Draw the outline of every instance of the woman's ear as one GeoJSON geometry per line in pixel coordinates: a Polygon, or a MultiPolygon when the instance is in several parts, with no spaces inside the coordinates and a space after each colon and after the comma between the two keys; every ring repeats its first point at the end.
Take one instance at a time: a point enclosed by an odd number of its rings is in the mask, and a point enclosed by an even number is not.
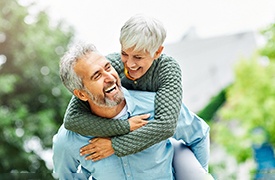
{"type": "Polygon", "coordinates": [[[156,52],[155,51],[154,59],[160,58],[159,57],[161,54],[164,48],[164,46],[160,46],[156,52]]]}
{"type": "Polygon", "coordinates": [[[87,101],[88,99],[87,95],[86,94],[86,93],[81,90],[75,89],[73,92],[75,96],[79,98],[79,99],[83,101],[87,101]]]}

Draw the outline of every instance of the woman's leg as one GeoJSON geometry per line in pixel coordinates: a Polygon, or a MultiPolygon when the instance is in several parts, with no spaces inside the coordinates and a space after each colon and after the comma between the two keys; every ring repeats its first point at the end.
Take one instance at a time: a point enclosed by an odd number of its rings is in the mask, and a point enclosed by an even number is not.
{"type": "Polygon", "coordinates": [[[196,158],[194,154],[182,141],[178,141],[172,138],[170,138],[175,150],[174,155],[173,161],[173,165],[175,172],[175,179],[178,180],[196,180],[213,179],[213,177],[208,173],[205,170],[201,165],[196,158]]]}

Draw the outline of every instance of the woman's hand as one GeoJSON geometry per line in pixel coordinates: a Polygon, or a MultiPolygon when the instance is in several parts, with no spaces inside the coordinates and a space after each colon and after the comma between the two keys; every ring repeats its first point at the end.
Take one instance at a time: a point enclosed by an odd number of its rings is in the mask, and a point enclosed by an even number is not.
{"type": "Polygon", "coordinates": [[[147,124],[148,122],[148,120],[147,120],[150,116],[150,114],[144,114],[142,115],[134,116],[128,119],[130,126],[130,131],[133,131],[147,124]]]}

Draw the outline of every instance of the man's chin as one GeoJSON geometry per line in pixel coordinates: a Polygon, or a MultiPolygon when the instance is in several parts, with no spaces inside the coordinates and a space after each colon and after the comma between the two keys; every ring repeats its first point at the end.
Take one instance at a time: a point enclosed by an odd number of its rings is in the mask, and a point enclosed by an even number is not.
{"type": "Polygon", "coordinates": [[[114,100],[106,99],[105,103],[107,107],[113,107],[117,106],[121,103],[123,103],[121,102],[125,99],[118,99],[114,100]]]}
{"type": "Polygon", "coordinates": [[[105,102],[107,106],[113,106],[111,107],[119,105],[125,98],[124,99],[124,95],[121,88],[115,93],[110,96],[109,97],[107,93],[105,97],[105,102]]]}

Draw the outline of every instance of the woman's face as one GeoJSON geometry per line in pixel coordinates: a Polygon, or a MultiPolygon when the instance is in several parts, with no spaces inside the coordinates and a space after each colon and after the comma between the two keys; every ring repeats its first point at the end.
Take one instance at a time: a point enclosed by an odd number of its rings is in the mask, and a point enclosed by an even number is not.
{"type": "MultiPolygon", "coordinates": [[[[131,48],[127,49],[122,49],[121,52],[121,57],[122,61],[124,64],[125,68],[128,72],[128,74],[131,78],[135,80],[140,78],[141,77],[145,74],[152,64],[154,60],[158,58],[161,52],[161,51],[159,53],[159,50],[155,53],[153,57],[151,56],[149,52],[139,51],[134,51],[134,48],[131,48]]],[[[161,45],[161,50],[162,50],[163,47],[161,45]]]]}

